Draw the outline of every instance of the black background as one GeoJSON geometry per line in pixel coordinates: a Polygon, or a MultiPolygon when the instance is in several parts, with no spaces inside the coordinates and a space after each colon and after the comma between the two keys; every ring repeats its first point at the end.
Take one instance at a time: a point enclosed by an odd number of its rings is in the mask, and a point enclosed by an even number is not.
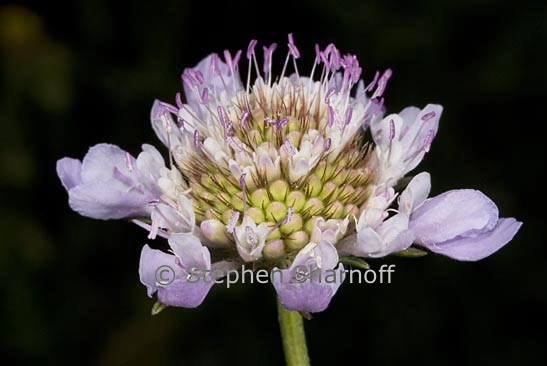
{"type": "MultiPolygon", "coordinates": [[[[66,194],[55,175],[55,161],[63,156],[82,157],[90,146],[100,142],[112,142],[137,155],[141,143],[159,144],[149,125],[149,110],[155,98],[172,102],[180,86],[179,73],[213,51],[245,49],[250,39],[285,45],[288,32],[292,32],[302,54],[301,72],[312,64],[314,44],[334,43],[344,52],[356,53],[364,70],[364,79],[370,80],[376,70],[390,67],[395,71],[385,94],[388,112],[396,112],[406,106],[439,103],[445,107],[440,131],[420,169],[432,172],[433,195],[454,188],[479,188],[497,203],[503,216],[514,216],[525,223],[515,240],[497,254],[478,263],[460,263],[434,254],[420,259],[386,259],[371,261],[373,268],[389,262],[397,265],[392,284],[344,284],[327,310],[306,323],[310,352],[314,365],[386,364],[457,365],[467,364],[546,365],[547,276],[543,193],[546,85],[547,11],[546,2],[480,0],[397,2],[375,1],[313,1],[216,4],[204,1],[115,2],[103,0],[80,0],[69,4],[48,1],[38,4],[0,5],[0,189],[0,281],[1,285],[0,332],[3,360],[9,364],[50,365],[283,365],[283,355],[276,321],[274,291],[270,285],[239,285],[229,290],[216,286],[197,310],[168,309],[155,317],[149,316],[153,300],[147,298],[137,274],[140,250],[147,240],[145,231],[124,222],[102,222],[81,217],[69,209],[66,194]]],[[[283,47],[276,54],[278,62],[286,55],[283,47]]]]}

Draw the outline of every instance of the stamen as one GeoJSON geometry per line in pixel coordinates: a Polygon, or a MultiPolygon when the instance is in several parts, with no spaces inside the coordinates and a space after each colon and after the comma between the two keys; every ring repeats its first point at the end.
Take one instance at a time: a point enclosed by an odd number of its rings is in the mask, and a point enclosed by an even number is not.
{"type": "Polygon", "coordinates": [[[349,124],[352,118],[353,108],[351,107],[350,106],[346,112],[345,124],[347,124],[345,125],[349,124]]]}
{"type": "Polygon", "coordinates": [[[287,224],[291,221],[294,211],[293,206],[289,206],[287,210],[287,214],[283,223],[284,224],[286,225],[287,224]]]}
{"type": "Polygon", "coordinates": [[[254,49],[257,43],[257,40],[251,40],[247,49],[247,51],[246,55],[249,61],[248,68],[247,82],[246,89],[246,93],[249,94],[250,89],[251,69],[252,69],[251,65],[252,61],[252,57],[254,54],[254,49]]]}
{"type": "Polygon", "coordinates": [[[200,148],[199,133],[197,129],[195,130],[194,131],[194,144],[196,149],[198,149],[200,148]]]}
{"type": "Polygon", "coordinates": [[[374,87],[375,86],[377,81],[378,81],[379,75],[379,71],[376,71],[374,78],[370,84],[365,88],[365,92],[367,91],[371,91],[374,87]]]}
{"type": "Polygon", "coordinates": [[[160,100],[159,104],[165,109],[169,112],[175,114],[179,113],[178,112],[178,109],[170,104],[169,103],[161,102],[160,100]]]}
{"type": "Polygon", "coordinates": [[[233,59],[232,63],[234,67],[234,69],[238,67],[238,64],[241,57],[242,51],[240,50],[239,49],[233,58],[233,59]]]}
{"type": "Polygon", "coordinates": [[[327,138],[326,141],[324,151],[325,153],[329,151],[331,146],[332,141],[331,138],[327,138]]]}
{"type": "Polygon", "coordinates": [[[181,109],[183,106],[181,95],[180,91],[179,93],[178,91],[175,96],[176,104],[179,109],[181,109]]]}
{"type": "Polygon", "coordinates": [[[225,110],[222,106],[218,106],[217,109],[218,115],[221,123],[223,127],[226,127],[228,121],[227,116],[225,110]]]}
{"type": "Polygon", "coordinates": [[[374,94],[373,93],[373,98],[379,97],[382,96],[382,95],[385,90],[385,88],[389,79],[392,75],[392,71],[391,69],[387,69],[383,74],[378,81],[378,86],[374,94]]]}
{"type": "Polygon", "coordinates": [[[240,126],[244,127],[244,126],[246,122],[245,122],[248,116],[249,116],[249,112],[245,110],[240,117],[239,122],[240,126]]]}
{"type": "Polygon", "coordinates": [[[426,122],[436,116],[435,111],[430,111],[432,112],[427,113],[421,117],[422,121],[426,122]]]}
{"type": "Polygon", "coordinates": [[[272,57],[273,53],[277,47],[277,43],[273,43],[268,47],[263,46],[264,56],[264,60],[263,69],[264,75],[267,80],[267,84],[270,85],[271,83],[271,77],[272,57]]]}
{"type": "Polygon", "coordinates": [[[203,89],[200,98],[201,102],[203,105],[207,105],[208,103],[208,88],[206,87],[204,88],[203,89]]]}
{"type": "Polygon", "coordinates": [[[327,103],[327,105],[330,101],[331,96],[335,93],[336,89],[333,87],[331,87],[327,92],[325,96],[325,103],[327,103]]]}
{"type": "Polygon", "coordinates": [[[328,118],[327,126],[330,127],[332,127],[335,119],[334,112],[334,111],[333,107],[329,105],[327,110],[328,118]]]}
{"type": "Polygon", "coordinates": [[[250,226],[246,226],[245,229],[247,236],[247,240],[251,245],[254,249],[257,246],[258,242],[258,238],[256,234],[255,234],[253,230],[250,226]]]}
{"type": "Polygon", "coordinates": [[[245,214],[246,210],[246,186],[245,179],[247,174],[246,173],[242,173],[239,179],[240,190],[241,189],[242,190],[244,205],[243,211],[245,214]]]}
{"type": "Polygon", "coordinates": [[[395,135],[395,125],[393,119],[391,119],[389,123],[390,132],[389,136],[389,140],[392,141],[394,139],[395,135]]]}
{"type": "Polygon", "coordinates": [[[246,57],[250,60],[252,56],[254,53],[254,49],[256,46],[258,41],[253,39],[254,40],[251,40],[248,46],[247,50],[246,57]]]}
{"type": "Polygon", "coordinates": [[[289,51],[294,58],[297,59],[300,57],[300,54],[296,46],[295,47],[293,36],[291,32],[288,36],[288,38],[289,44],[288,42],[289,51]]]}
{"type": "MultiPolygon", "coordinates": [[[[196,70],[194,76],[196,80],[197,80],[199,84],[203,84],[204,82],[204,78],[202,72],[198,70],[196,70]]],[[[218,61],[218,56],[216,58],[218,61]]]]}
{"type": "Polygon", "coordinates": [[[277,128],[278,130],[282,130],[283,127],[289,122],[289,118],[288,117],[284,117],[283,119],[277,121],[277,128]]]}
{"type": "Polygon", "coordinates": [[[239,218],[240,214],[240,212],[238,211],[234,211],[231,216],[228,223],[227,228],[227,232],[231,234],[233,233],[235,226],[239,218]]]}
{"type": "Polygon", "coordinates": [[[296,154],[297,152],[291,141],[288,139],[286,140],[285,140],[284,144],[286,147],[290,156],[292,156],[296,154]]]}
{"type": "Polygon", "coordinates": [[[219,61],[219,58],[217,54],[215,53],[212,55],[210,67],[212,68],[212,71],[220,76],[221,76],[221,73],[218,61],[219,61]]]}

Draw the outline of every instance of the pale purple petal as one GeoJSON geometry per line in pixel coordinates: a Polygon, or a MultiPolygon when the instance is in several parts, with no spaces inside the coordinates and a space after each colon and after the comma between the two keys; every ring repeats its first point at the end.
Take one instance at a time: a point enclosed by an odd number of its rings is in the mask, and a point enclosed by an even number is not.
{"type": "Polygon", "coordinates": [[[175,255],[179,258],[182,268],[185,269],[193,267],[197,267],[203,270],[209,270],[211,267],[210,253],[207,247],[203,246],[198,238],[194,235],[190,233],[176,233],[171,235],[168,240],[169,244],[175,255]]]}
{"type": "Polygon", "coordinates": [[[153,129],[157,136],[164,145],[172,149],[182,143],[182,137],[181,132],[175,123],[171,113],[159,100],[155,100],[152,107],[150,116],[153,129]]]}
{"type": "Polygon", "coordinates": [[[64,188],[68,191],[77,185],[81,183],[81,163],[79,160],[70,158],[63,158],[58,160],[56,166],[57,175],[58,175],[64,188]]]}
{"type": "Polygon", "coordinates": [[[227,64],[220,60],[216,54],[211,54],[199,62],[192,70],[201,74],[203,81],[202,83],[196,82],[193,86],[198,88],[198,93],[187,85],[183,84],[185,95],[189,105],[196,107],[199,105],[203,88],[208,88],[210,94],[220,96],[221,92],[225,90],[230,93],[241,87],[241,82],[237,71],[235,71],[233,75],[227,64]]]}
{"type": "Polygon", "coordinates": [[[159,286],[156,280],[157,272],[161,267],[166,266],[174,270],[178,268],[176,261],[176,257],[158,250],[152,249],[147,244],[142,248],[139,267],[139,276],[141,283],[147,287],[147,293],[150,298],[161,286],[159,286]]]}
{"type": "Polygon", "coordinates": [[[341,263],[336,269],[321,270],[321,280],[317,276],[300,283],[290,281],[294,273],[292,269],[286,269],[281,271],[281,275],[273,273],[273,284],[282,305],[289,310],[314,313],[324,311],[328,306],[332,298],[345,278],[343,265],[341,263]],[[336,277],[333,283],[328,283],[324,280],[329,272],[334,273],[336,277]]]}
{"type": "Polygon", "coordinates": [[[136,162],[135,158],[117,146],[109,144],[102,143],[91,147],[85,156],[82,163],[82,180],[84,183],[93,182],[108,182],[113,184],[117,187],[127,187],[121,180],[115,178],[113,173],[114,167],[122,174],[132,180],[136,162]]]}
{"type": "Polygon", "coordinates": [[[205,282],[202,277],[198,282],[194,283],[188,282],[182,279],[177,279],[167,286],[158,289],[158,300],[163,304],[170,306],[174,306],[188,308],[195,308],[201,304],[214,283],[210,278],[205,282]]]}
{"type": "Polygon", "coordinates": [[[399,201],[399,212],[404,213],[408,215],[413,211],[417,209],[425,200],[428,196],[430,192],[431,186],[431,179],[429,173],[423,172],[412,178],[412,179],[405,189],[401,194],[399,201]]]}
{"type": "Polygon", "coordinates": [[[433,252],[447,256],[462,261],[476,261],[484,258],[494,253],[508,243],[520,229],[522,222],[517,221],[513,218],[501,218],[493,229],[473,237],[460,237],[438,244],[422,245],[433,252]]]}
{"type": "Polygon", "coordinates": [[[489,198],[479,191],[473,190],[466,189],[462,190],[452,190],[425,201],[411,216],[410,227],[414,232],[417,239],[416,243],[426,245],[444,242],[460,236],[470,237],[490,230],[495,226],[498,219],[498,210],[495,204],[489,198]]]}
{"type": "MultiPolygon", "coordinates": [[[[162,251],[151,249],[146,244],[142,250],[139,269],[139,274],[141,282],[147,287],[147,292],[150,297],[158,290],[158,300],[165,305],[189,308],[194,308],[200,305],[210,290],[214,283],[209,275],[206,279],[202,276],[198,277],[192,275],[192,281],[188,280],[188,274],[183,267],[180,259],[173,255],[167,254],[162,251]],[[173,270],[174,276],[173,282],[165,285],[157,282],[158,270],[165,268],[166,271],[173,270]]],[[[198,266],[196,273],[204,273],[200,270],[210,269],[209,265],[206,269],[202,266],[198,266]]],[[[185,254],[193,255],[193,249],[184,248],[185,254]]],[[[169,278],[167,274],[163,274],[164,278],[169,278]]],[[[194,246],[190,243],[189,247],[194,246]]]]}
{"type": "Polygon", "coordinates": [[[141,191],[134,189],[127,191],[120,191],[112,188],[109,183],[99,182],[95,183],[91,182],[76,186],[69,191],[69,204],[72,209],[83,216],[92,218],[105,220],[112,219],[119,219],[127,217],[132,217],[143,216],[148,214],[147,204],[153,199],[141,191]]]}
{"type": "Polygon", "coordinates": [[[65,158],[58,161],[57,166],[57,172],[69,195],[69,203],[72,209],[84,216],[99,219],[115,219],[145,215],[149,215],[150,209],[149,203],[155,201],[159,198],[160,193],[156,183],[156,178],[163,167],[163,159],[159,158],[149,146],[144,146],[145,151],[141,154],[138,161],[128,153],[114,145],[106,144],[99,144],[92,147],[86,155],[81,164],[75,159],[65,158]]]}

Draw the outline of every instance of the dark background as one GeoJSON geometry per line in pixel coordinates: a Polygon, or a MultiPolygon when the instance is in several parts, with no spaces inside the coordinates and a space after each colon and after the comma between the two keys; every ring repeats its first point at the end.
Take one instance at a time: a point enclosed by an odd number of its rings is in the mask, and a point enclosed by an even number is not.
{"type": "MultiPolygon", "coordinates": [[[[229,290],[217,285],[197,310],[169,309],[151,318],[152,303],[138,279],[138,260],[147,232],[123,221],[101,222],[81,217],[68,208],[66,193],[55,175],[55,161],[64,156],[82,158],[92,144],[110,141],[137,155],[142,143],[160,144],[149,125],[149,110],[155,98],[173,102],[175,93],[181,89],[179,73],[213,51],[245,49],[251,37],[265,43],[285,44],[287,33],[292,32],[303,56],[301,73],[311,65],[314,44],[334,42],[342,51],[356,53],[369,81],[377,69],[393,68],[394,73],[386,93],[387,112],[396,112],[406,106],[438,102],[445,107],[438,136],[420,169],[431,171],[434,195],[453,188],[478,188],[498,203],[502,216],[515,216],[525,223],[515,240],[497,254],[478,263],[460,263],[434,254],[420,259],[386,259],[370,261],[375,269],[383,263],[396,263],[394,283],[387,285],[344,284],[327,310],[306,323],[310,353],[315,365],[385,364],[458,365],[466,364],[547,365],[545,313],[547,309],[544,181],[544,136],[547,72],[547,7],[545,2],[468,0],[449,2],[424,0],[412,3],[377,1],[303,1],[216,5],[206,1],[117,2],[104,0],[78,0],[69,5],[47,0],[38,4],[0,5],[0,205],[0,335],[3,364],[57,365],[280,365],[284,363],[276,319],[273,287],[264,285],[239,285],[229,290]]],[[[278,61],[284,57],[285,49],[276,53],[278,61]]]]}

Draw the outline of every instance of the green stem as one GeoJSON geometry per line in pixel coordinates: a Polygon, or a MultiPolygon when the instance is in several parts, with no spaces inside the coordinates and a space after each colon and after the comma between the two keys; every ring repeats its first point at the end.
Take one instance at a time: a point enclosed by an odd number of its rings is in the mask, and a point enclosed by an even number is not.
{"type": "Polygon", "coordinates": [[[277,305],[278,309],[278,316],[283,344],[284,352],[287,366],[309,366],[310,364],[306,343],[303,321],[302,317],[299,312],[286,310],[280,303],[278,299],[277,305]]]}

